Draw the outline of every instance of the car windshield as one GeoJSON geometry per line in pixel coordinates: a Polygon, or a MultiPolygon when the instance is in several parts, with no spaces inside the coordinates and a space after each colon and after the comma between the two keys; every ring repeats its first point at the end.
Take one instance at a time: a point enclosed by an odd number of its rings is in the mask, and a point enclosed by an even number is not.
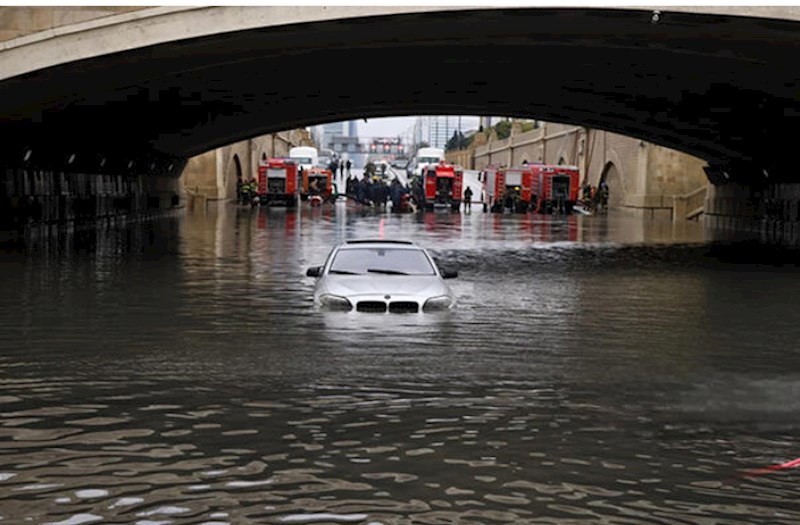
{"type": "Polygon", "coordinates": [[[310,164],[312,163],[312,159],[308,157],[292,157],[297,163],[302,164],[310,164]]]}
{"type": "Polygon", "coordinates": [[[417,249],[373,248],[361,247],[363,248],[349,248],[338,251],[331,265],[329,273],[340,274],[366,274],[370,273],[394,275],[435,275],[434,269],[424,252],[417,249]]]}
{"type": "Polygon", "coordinates": [[[438,163],[440,159],[437,157],[423,157],[419,159],[419,163],[438,163]]]}

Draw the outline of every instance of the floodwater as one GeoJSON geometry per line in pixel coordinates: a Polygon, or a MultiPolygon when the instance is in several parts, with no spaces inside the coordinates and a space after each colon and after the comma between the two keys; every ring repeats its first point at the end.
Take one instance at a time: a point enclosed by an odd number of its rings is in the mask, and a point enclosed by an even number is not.
{"type": "Polygon", "coordinates": [[[340,205],[294,211],[232,208],[205,215],[189,213],[158,221],[32,236],[26,249],[0,250],[0,512],[3,523],[91,524],[464,524],[800,524],[800,468],[751,472],[800,457],[800,328],[800,268],[761,247],[711,244],[701,223],[674,225],[622,216],[565,217],[470,214],[387,215],[340,205]],[[432,314],[326,313],[314,310],[306,267],[322,263],[333,245],[347,238],[410,238],[430,249],[442,265],[460,271],[451,284],[460,301],[454,311],[432,314]]]}

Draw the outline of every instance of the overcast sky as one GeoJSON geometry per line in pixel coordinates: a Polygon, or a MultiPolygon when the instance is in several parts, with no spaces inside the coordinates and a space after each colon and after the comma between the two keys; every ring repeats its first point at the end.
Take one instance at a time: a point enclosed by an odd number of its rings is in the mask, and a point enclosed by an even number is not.
{"type": "MultiPolygon", "coordinates": [[[[414,124],[417,117],[393,117],[368,119],[366,123],[360,119],[357,124],[359,137],[364,138],[372,138],[385,137],[390,138],[399,136],[404,137],[408,135],[414,124]]],[[[463,132],[477,128],[479,119],[473,116],[464,116],[461,123],[463,132]]]]}
{"type": "Polygon", "coordinates": [[[362,120],[358,121],[358,135],[363,138],[372,137],[385,137],[389,138],[406,135],[411,127],[413,127],[416,117],[390,117],[386,118],[369,119],[366,123],[362,120]]]}

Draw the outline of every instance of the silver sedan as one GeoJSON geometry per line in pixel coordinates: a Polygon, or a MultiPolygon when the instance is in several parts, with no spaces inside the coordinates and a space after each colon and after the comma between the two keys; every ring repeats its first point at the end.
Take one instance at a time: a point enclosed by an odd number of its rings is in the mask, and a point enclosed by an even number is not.
{"type": "Polygon", "coordinates": [[[305,275],[317,278],[314,294],[314,301],[317,306],[329,310],[383,313],[410,313],[440,311],[452,308],[457,300],[443,279],[456,278],[458,272],[439,269],[435,261],[425,249],[409,241],[359,240],[346,242],[333,248],[324,265],[309,268],[305,275]]]}

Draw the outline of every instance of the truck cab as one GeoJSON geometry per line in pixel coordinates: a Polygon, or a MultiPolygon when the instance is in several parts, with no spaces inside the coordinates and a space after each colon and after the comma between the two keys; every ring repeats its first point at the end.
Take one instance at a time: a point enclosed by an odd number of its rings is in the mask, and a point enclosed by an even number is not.
{"type": "Polygon", "coordinates": [[[298,166],[298,170],[307,171],[318,165],[318,157],[319,157],[317,148],[305,146],[300,147],[295,147],[290,149],[289,154],[289,158],[293,160],[298,166]]]}
{"type": "Polygon", "coordinates": [[[421,176],[424,168],[429,165],[435,165],[442,161],[444,161],[445,155],[444,149],[440,148],[435,148],[427,147],[419,149],[413,162],[413,166],[414,166],[412,175],[421,176]]]}

